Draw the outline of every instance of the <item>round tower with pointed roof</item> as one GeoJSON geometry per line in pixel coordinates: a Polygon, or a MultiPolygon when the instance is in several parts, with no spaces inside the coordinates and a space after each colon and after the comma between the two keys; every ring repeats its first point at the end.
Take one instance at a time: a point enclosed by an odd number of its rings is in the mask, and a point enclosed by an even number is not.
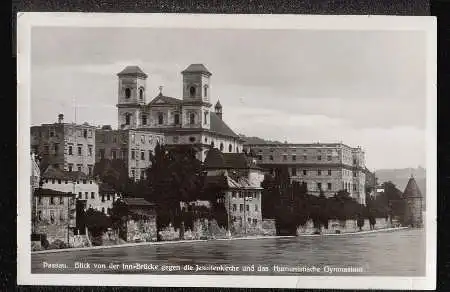
{"type": "Polygon", "coordinates": [[[405,202],[405,208],[404,223],[407,225],[420,228],[423,227],[424,199],[420,190],[413,176],[411,176],[405,189],[403,195],[405,202]]]}
{"type": "Polygon", "coordinates": [[[140,126],[140,108],[146,104],[146,80],[148,76],[139,66],[128,66],[117,74],[118,78],[118,102],[117,106],[118,110],[118,128],[120,129],[131,128],[140,126]]]}

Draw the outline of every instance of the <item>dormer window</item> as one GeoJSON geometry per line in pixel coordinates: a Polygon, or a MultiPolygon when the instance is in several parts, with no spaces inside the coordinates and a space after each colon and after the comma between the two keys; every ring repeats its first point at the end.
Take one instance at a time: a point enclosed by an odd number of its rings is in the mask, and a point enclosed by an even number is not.
{"type": "Polygon", "coordinates": [[[144,88],[141,87],[139,90],[139,99],[142,100],[144,99],[144,88]]]}
{"type": "Polygon", "coordinates": [[[125,91],[125,98],[129,99],[131,96],[131,89],[130,88],[126,88],[125,91]]]}
{"type": "Polygon", "coordinates": [[[191,86],[189,89],[190,97],[195,97],[196,90],[194,86],[191,86]]]}

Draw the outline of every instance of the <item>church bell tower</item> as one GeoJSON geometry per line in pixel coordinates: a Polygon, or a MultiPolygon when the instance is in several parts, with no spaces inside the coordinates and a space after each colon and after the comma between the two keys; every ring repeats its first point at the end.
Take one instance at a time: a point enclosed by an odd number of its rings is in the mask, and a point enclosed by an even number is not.
{"type": "Polygon", "coordinates": [[[191,64],[186,69],[181,72],[183,77],[183,94],[182,92],[183,100],[183,127],[194,128],[210,128],[210,110],[211,106],[210,99],[211,94],[210,85],[210,80],[212,73],[202,64],[191,64]]]}
{"type": "Polygon", "coordinates": [[[117,74],[118,78],[118,102],[117,106],[118,110],[118,129],[136,128],[140,126],[141,107],[146,104],[146,80],[148,75],[141,70],[138,66],[127,66],[126,68],[117,74]]]}

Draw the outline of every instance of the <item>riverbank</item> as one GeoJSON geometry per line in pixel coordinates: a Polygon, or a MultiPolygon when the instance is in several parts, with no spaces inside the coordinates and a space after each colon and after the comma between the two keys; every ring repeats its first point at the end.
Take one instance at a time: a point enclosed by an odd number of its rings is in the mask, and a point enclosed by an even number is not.
{"type": "Polygon", "coordinates": [[[397,227],[395,228],[388,228],[373,230],[366,231],[352,232],[337,234],[303,234],[296,236],[253,236],[241,237],[229,238],[211,239],[189,240],[164,241],[152,242],[128,243],[115,245],[103,246],[82,247],[78,248],[54,249],[49,250],[37,251],[32,251],[31,254],[57,253],[60,252],[81,251],[86,250],[109,249],[113,248],[128,247],[142,246],[151,245],[164,245],[186,243],[193,243],[215,241],[222,241],[245,240],[270,239],[273,238],[284,238],[307,237],[342,236],[369,234],[371,233],[386,232],[390,232],[408,229],[408,227],[397,227]]]}

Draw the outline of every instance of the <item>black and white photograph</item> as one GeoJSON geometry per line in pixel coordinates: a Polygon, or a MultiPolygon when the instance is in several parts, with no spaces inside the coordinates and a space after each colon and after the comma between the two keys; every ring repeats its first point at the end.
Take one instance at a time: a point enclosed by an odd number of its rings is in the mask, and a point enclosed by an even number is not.
{"type": "Polygon", "coordinates": [[[18,15],[18,220],[18,283],[40,285],[162,286],[435,289],[436,266],[436,20],[432,17],[371,16],[241,15],[52,13],[22,13],[18,15]]]}

